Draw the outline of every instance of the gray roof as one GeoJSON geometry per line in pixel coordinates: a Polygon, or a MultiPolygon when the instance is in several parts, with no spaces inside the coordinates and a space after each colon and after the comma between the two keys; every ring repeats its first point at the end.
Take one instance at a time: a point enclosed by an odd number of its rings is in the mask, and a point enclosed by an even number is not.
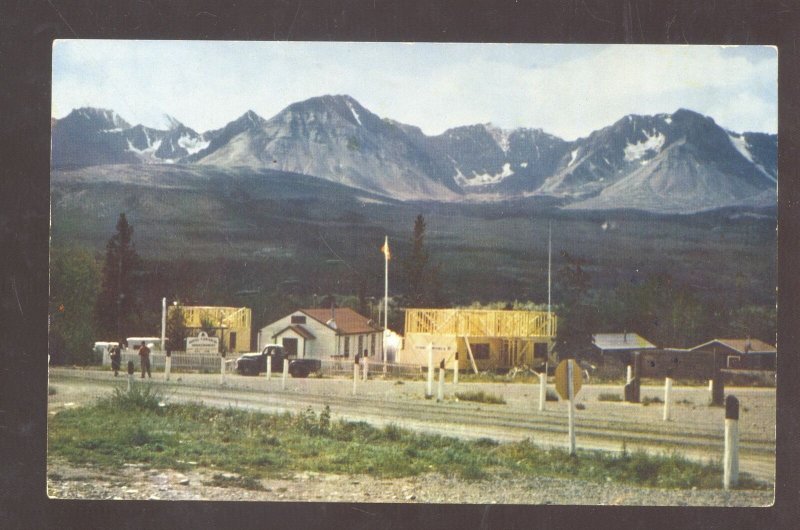
{"type": "Polygon", "coordinates": [[[625,350],[654,349],[657,347],[636,333],[609,333],[607,334],[596,334],[592,336],[594,345],[599,349],[604,351],[625,350]]]}

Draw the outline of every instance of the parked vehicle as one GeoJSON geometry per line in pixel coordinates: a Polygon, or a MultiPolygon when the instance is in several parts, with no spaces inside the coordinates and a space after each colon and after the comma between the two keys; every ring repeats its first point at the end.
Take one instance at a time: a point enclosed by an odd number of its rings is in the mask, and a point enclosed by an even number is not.
{"type": "Polygon", "coordinates": [[[243,354],[236,361],[236,369],[239,374],[244,375],[257,375],[266,371],[267,356],[271,356],[271,369],[273,373],[280,373],[283,369],[283,363],[284,359],[289,359],[289,374],[293,377],[302,378],[306,377],[310,374],[321,370],[321,361],[318,359],[306,359],[290,358],[283,346],[274,344],[265,346],[261,352],[243,354]]]}

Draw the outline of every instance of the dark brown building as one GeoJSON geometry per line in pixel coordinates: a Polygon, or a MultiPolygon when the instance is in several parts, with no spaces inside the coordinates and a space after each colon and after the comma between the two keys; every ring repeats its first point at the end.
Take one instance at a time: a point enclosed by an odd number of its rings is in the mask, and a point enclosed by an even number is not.
{"type": "Polygon", "coordinates": [[[693,351],[723,352],[727,357],[726,366],[731,369],[762,370],[776,370],[776,348],[758,339],[715,339],[690,349],[693,351]]]}

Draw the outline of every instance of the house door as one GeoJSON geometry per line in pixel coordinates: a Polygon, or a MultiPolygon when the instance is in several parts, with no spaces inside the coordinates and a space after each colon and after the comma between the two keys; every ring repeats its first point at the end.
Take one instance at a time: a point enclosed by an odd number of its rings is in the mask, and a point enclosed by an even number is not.
{"type": "Polygon", "coordinates": [[[298,339],[294,338],[282,338],[282,344],[288,356],[293,357],[297,357],[298,347],[298,339]]]}

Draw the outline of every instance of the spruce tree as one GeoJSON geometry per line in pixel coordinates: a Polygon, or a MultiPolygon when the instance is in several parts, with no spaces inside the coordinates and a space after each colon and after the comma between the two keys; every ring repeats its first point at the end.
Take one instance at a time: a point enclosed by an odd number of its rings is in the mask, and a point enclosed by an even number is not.
{"type": "Polygon", "coordinates": [[[411,254],[402,262],[406,285],[406,307],[441,307],[447,304],[442,293],[440,276],[441,264],[433,264],[430,259],[429,253],[425,244],[426,223],[424,218],[420,213],[415,220],[411,242],[411,254]]]}
{"type": "Polygon", "coordinates": [[[112,336],[118,339],[122,339],[131,318],[137,311],[137,298],[136,287],[133,272],[139,268],[139,260],[133,241],[133,228],[128,222],[124,213],[120,213],[116,228],[116,232],[109,240],[106,246],[106,254],[102,272],[102,284],[95,308],[95,316],[98,328],[105,336],[112,336]]]}

